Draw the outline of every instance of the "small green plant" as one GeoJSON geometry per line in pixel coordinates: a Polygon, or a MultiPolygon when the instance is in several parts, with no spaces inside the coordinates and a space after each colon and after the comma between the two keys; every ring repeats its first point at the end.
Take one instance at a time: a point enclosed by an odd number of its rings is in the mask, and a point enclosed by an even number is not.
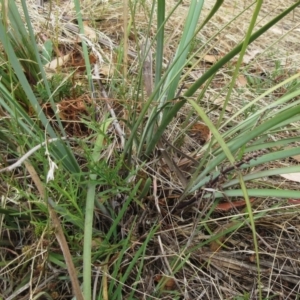
{"type": "MultiPolygon", "coordinates": [[[[83,94],[83,92],[82,88],[78,85],[74,85],[73,81],[69,78],[66,79],[64,75],[62,74],[55,74],[48,82],[49,87],[51,91],[53,91],[52,97],[53,97],[54,102],[58,102],[64,99],[75,99],[81,95],[83,94]]],[[[44,103],[48,101],[49,100],[49,96],[47,91],[43,82],[39,82],[36,86],[35,89],[38,98],[40,98],[42,103],[44,103]]]]}
{"type": "Polygon", "coordinates": [[[250,298],[250,297],[249,293],[244,293],[244,295],[240,296],[238,296],[234,297],[234,300],[249,300],[250,298]]]}

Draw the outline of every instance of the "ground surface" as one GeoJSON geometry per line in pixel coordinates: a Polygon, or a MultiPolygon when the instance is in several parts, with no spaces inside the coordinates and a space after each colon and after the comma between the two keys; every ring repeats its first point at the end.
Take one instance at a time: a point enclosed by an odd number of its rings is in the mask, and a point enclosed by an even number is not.
{"type": "MultiPolygon", "coordinates": [[[[124,299],[258,299],[258,275],[251,229],[245,218],[244,199],[236,199],[236,205],[226,206],[233,199],[224,199],[222,204],[213,205],[214,199],[200,201],[187,209],[171,211],[183,188],[182,183],[164,162],[149,165],[136,177],[145,178],[150,174],[154,180],[152,194],[130,205],[121,218],[114,242],[105,248],[101,243],[112,222],[97,209],[95,211],[93,260],[93,282],[97,299],[118,299],[114,292],[131,262],[136,261],[125,283],[120,284],[124,299]],[[150,241],[142,254],[136,255],[149,236],[150,241]],[[160,225],[154,235],[155,223],[160,225]],[[102,291],[109,290],[107,298],[102,291]]],[[[4,263],[1,267],[0,275],[3,279],[0,292],[4,299],[72,299],[71,286],[61,250],[48,220],[47,210],[34,195],[39,195],[31,180],[21,172],[8,184],[8,177],[1,179],[2,207],[11,208],[24,212],[24,216],[1,219],[1,243],[0,254],[4,263]]],[[[256,234],[259,246],[261,285],[264,299],[298,299],[300,292],[299,258],[300,226],[298,201],[266,197],[251,199],[256,221],[256,234]]],[[[128,116],[134,84],[139,66],[138,53],[147,31],[150,2],[138,5],[133,27],[129,34],[128,76],[125,93],[121,93],[121,79],[113,72],[119,67],[116,53],[123,40],[123,5],[120,1],[98,2],[84,5],[83,15],[91,49],[91,60],[101,61],[100,73],[102,82],[120,122],[128,116]]],[[[298,8],[251,45],[246,52],[239,77],[224,116],[225,121],[250,101],[271,87],[299,71],[300,8],[298,8]]],[[[46,68],[49,78],[61,71],[65,75],[72,70],[77,69],[74,80],[86,89],[85,67],[74,21],[72,1],[45,2],[44,12],[35,7],[36,0],[27,1],[35,31],[40,44],[53,37],[58,42],[54,57],[64,56],[65,60],[61,65],[54,58],[46,68]]],[[[253,9],[247,10],[220,33],[214,36],[219,30],[248,6],[247,2],[225,2],[219,12],[198,35],[189,56],[201,49],[188,65],[182,77],[183,91],[242,39],[247,30],[253,9]]],[[[190,155],[209,140],[210,134],[200,121],[189,131],[182,130],[182,122],[192,123],[198,121],[194,115],[189,115],[191,108],[187,104],[165,133],[165,139],[175,144],[179,133],[183,132],[184,139],[176,144],[181,152],[190,155]]],[[[82,233],[79,229],[84,217],[84,191],[79,187],[73,195],[81,215],[73,208],[71,217],[62,209],[59,214],[78,274],[82,272],[82,233]]],[[[92,130],[81,124],[81,116],[88,116],[90,112],[86,107],[91,101],[89,93],[82,93],[77,97],[59,100],[60,110],[69,135],[85,140],[92,130]]],[[[212,122],[217,123],[236,61],[237,56],[216,75],[201,102],[212,122]]],[[[183,29],[183,21],[190,4],[184,0],[166,25],[166,37],[164,62],[166,68],[172,58],[183,29]]],[[[294,1],[264,1],[256,30],[294,1]]],[[[249,188],[264,186],[299,190],[299,183],[276,176],[249,183],[249,188]]],[[[121,210],[132,187],[120,179],[119,183],[124,185],[122,190],[109,200],[117,213],[121,210]]],[[[285,93],[291,87],[283,87],[263,98],[245,113],[251,113],[273,102],[285,93]]],[[[66,185],[61,184],[60,196],[56,194],[62,206],[70,209],[71,205],[64,200],[73,198],[69,189],[71,180],[62,177],[66,185]]],[[[115,178],[123,176],[106,167],[103,172],[103,178],[108,178],[106,183],[99,187],[100,195],[115,178]]],[[[175,151],[173,158],[188,178],[193,169],[185,165],[184,158],[175,151]]],[[[112,128],[110,139],[111,145],[103,156],[120,148],[120,140],[112,128]]],[[[298,164],[300,158],[290,158],[283,161],[275,161],[263,168],[298,164]]],[[[291,124],[284,137],[299,137],[298,124],[291,124]]],[[[85,171],[84,151],[75,144],[74,149],[85,171]]],[[[203,16],[207,15],[215,1],[205,1],[203,16]]],[[[108,111],[103,96],[98,104],[101,114],[108,111]]],[[[169,11],[178,1],[167,1],[169,11]]],[[[155,33],[155,24],[151,24],[150,31],[153,37],[155,33]]],[[[275,134],[270,139],[279,139],[275,134]]],[[[232,122],[242,122],[240,118],[232,122]]],[[[0,149],[6,157],[5,149],[0,149]]]]}

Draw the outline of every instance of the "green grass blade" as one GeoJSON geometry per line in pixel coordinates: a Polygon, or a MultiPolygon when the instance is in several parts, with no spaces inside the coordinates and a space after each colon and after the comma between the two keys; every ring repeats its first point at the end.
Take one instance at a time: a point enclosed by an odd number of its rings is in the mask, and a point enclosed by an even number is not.
{"type": "Polygon", "coordinates": [[[145,240],[139,248],[135,253],[135,254],[122,277],[121,276],[120,282],[117,289],[114,294],[117,297],[111,297],[116,300],[121,298],[121,294],[122,288],[130,274],[132,270],[135,266],[137,264],[138,260],[141,260],[140,263],[142,266],[144,260],[143,255],[146,251],[146,248],[150,240],[154,235],[157,230],[158,226],[152,228],[148,234],[145,240]]]}
{"type": "MultiPolygon", "coordinates": [[[[11,41],[6,33],[6,29],[2,21],[0,24],[0,38],[10,63],[19,82],[36,114],[51,138],[56,138],[57,136],[44,113],[24,73],[23,68],[20,62],[23,60],[18,57],[17,56],[11,41]]],[[[34,36],[26,7],[26,3],[22,0],[25,16],[27,20],[27,25],[30,35],[28,36],[27,32],[22,29],[18,32],[20,25],[17,21],[11,23],[17,26],[12,32],[17,31],[16,35],[21,35],[22,41],[29,51],[31,56],[35,60],[31,63],[36,63],[42,67],[41,72],[43,72],[42,64],[38,54],[38,50],[34,38],[34,36]]],[[[77,162],[74,157],[73,154],[63,142],[57,142],[53,147],[53,153],[57,159],[62,160],[63,164],[67,170],[76,173],[80,172],[77,162]]],[[[14,2],[9,2],[10,15],[15,21],[20,15],[15,6],[14,2]]],[[[37,132],[32,137],[38,137],[42,135],[43,131],[38,130],[36,126],[37,132]]],[[[31,70],[32,73],[37,71],[31,70]]],[[[16,102],[16,101],[13,97],[13,101],[16,102]]],[[[62,133],[64,133],[62,126],[62,133]]]]}
{"type": "Polygon", "coordinates": [[[281,151],[272,152],[253,159],[246,164],[241,166],[241,168],[245,168],[250,167],[250,168],[267,163],[273,161],[275,161],[289,157],[292,157],[300,154],[300,147],[296,147],[294,148],[281,150],[281,151]]]}
{"type": "Polygon", "coordinates": [[[163,119],[161,124],[153,136],[151,140],[147,145],[147,148],[145,152],[146,155],[149,155],[154,149],[169,123],[174,117],[178,111],[184,104],[186,101],[184,100],[183,100],[176,102],[176,103],[170,110],[167,115],[163,119]]]}
{"type": "Polygon", "coordinates": [[[120,275],[119,274],[120,270],[124,257],[126,253],[130,247],[130,241],[132,237],[132,233],[133,227],[134,227],[136,222],[136,218],[134,218],[131,228],[128,230],[127,237],[122,242],[122,248],[118,253],[118,257],[114,264],[112,273],[111,274],[111,278],[115,279],[113,280],[112,280],[109,286],[108,293],[110,296],[111,294],[111,299],[118,299],[118,296],[120,296],[120,293],[118,292],[120,284],[122,289],[122,284],[119,282],[117,282],[117,278],[118,279],[120,275]],[[113,296],[116,295],[117,293],[117,296],[113,296]]]}
{"type": "Polygon", "coordinates": [[[155,74],[155,85],[156,87],[159,83],[161,79],[162,68],[163,62],[163,56],[164,38],[164,34],[165,14],[165,0],[160,0],[162,1],[157,1],[157,33],[156,38],[157,42],[156,51],[156,58],[155,65],[156,63],[155,74]]]}
{"type": "Polygon", "coordinates": [[[221,113],[218,120],[217,127],[219,128],[220,125],[222,120],[225,113],[226,108],[231,97],[232,92],[234,88],[236,80],[238,76],[240,67],[242,63],[244,55],[248,46],[251,36],[251,34],[253,30],[258,16],[262,5],[262,0],[258,1],[253,14],[247,31],[246,36],[242,45],[242,46],[238,60],[236,64],[235,70],[232,77],[226,97],[223,105],[221,113]]]}
{"type": "Polygon", "coordinates": [[[245,153],[253,152],[256,151],[261,150],[270,149],[278,147],[286,146],[288,145],[299,141],[299,137],[283,139],[281,140],[270,142],[265,142],[263,141],[267,139],[267,135],[263,137],[262,138],[263,142],[261,143],[256,143],[256,141],[253,145],[249,146],[245,149],[245,153]]]}
{"type": "MultiPolygon", "coordinates": [[[[91,68],[88,51],[87,45],[85,40],[83,39],[82,38],[82,43],[83,55],[85,63],[86,71],[90,89],[90,91],[93,91],[93,86],[92,79],[91,68]]],[[[75,8],[78,24],[79,29],[80,31],[80,35],[84,35],[84,27],[82,17],[82,13],[79,0],[74,0],[75,8]]]]}
{"type": "Polygon", "coordinates": [[[188,101],[196,111],[197,113],[204,122],[209,128],[212,134],[219,144],[223,151],[226,156],[232,165],[236,161],[231,152],[221,135],[217,129],[210,120],[205,113],[201,108],[196,102],[192,100],[188,100],[188,101]]]}
{"type": "MultiPolygon", "coordinates": [[[[295,199],[300,199],[300,195],[299,191],[290,190],[272,189],[247,189],[247,192],[250,197],[254,197],[267,198],[274,197],[275,199],[279,198],[288,199],[288,198],[295,199]]],[[[243,197],[244,195],[243,191],[241,190],[235,189],[237,190],[229,190],[221,192],[215,192],[214,195],[215,198],[224,198],[224,196],[229,197],[227,198],[238,197],[243,197]]],[[[211,196],[212,195],[208,195],[204,197],[207,198],[211,196]]]]}
{"type": "MultiPolygon", "coordinates": [[[[279,168],[268,170],[256,172],[249,174],[243,176],[243,180],[246,181],[248,181],[265,177],[283,174],[287,174],[300,172],[300,166],[290,166],[292,167],[287,167],[279,168]]],[[[238,179],[234,179],[222,185],[223,188],[227,188],[237,184],[239,183],[238,179]]]]}
{"type": "MultiPolygon", "coordinates": [[[[91,182],[88,185],[85,214],[84,235],[83,260],[83,294],[86,299],[91,299],[91,277],[92,279],[91,262],[92,237],[93,227],[94,203],[95,203],[96,187],[98,184],[96,183],[97,175],[95,174],[91,174],[90,177],[91,182]]],[[[97,163],[100,157],[103,146],[104,136],[108,128],[112,121],[112,119],[108,119],[102,124],[100,132],[96,140],[92,155],[92,162],[97,163]]]]}
{"type": "MultiPolygon", "coordinates": [[[[202,109],[192,100],[188,100],[189,102],[196,111],[200,117],[209,128],[212,133],[212,134],[217,141],[227,157],[231,164],[234,165],[235,161],[235,159],[218,131],[202,109]]],[[[258,272],[259,274],[259,263],[258,246],[255,231],[255,226],[251,205],[247,191],[242,175],[238,172],[238,180],[242,189],[244,199],[245,199],[250,222],[253,235],[253,240],[254,242],[256,255],[258,272]]],[[[194,184],[194,181],[190,181],[191,184],[194,184]]],[[[260,283],[260,276],[258,276],[258,279],[260,283]]]]}
{"type": "Polygon", "coordinates": [[[200,27],[197,31],[201,31],[201,30],[209,21],[216,13],[222,5],[224,2],[224,0],[216,0],[214,7],[211,9],[208,15],[203,22],[200,27]]]}
{"type": "Polygon", "coordinates": [[[182,36],[174,58],[175,64],[172,68],[170,72],[166,81],[166,86],[168,86],[168,92],[166,97],[166,101],[167,100],[173,99],[177,90],[181,72],[186,63],[186,58],[189,50],[189,46],[194,35],[195,31],[202,9],[204,1],[202,0],[192,0],[190,6],[188,14],[182,36]]]}

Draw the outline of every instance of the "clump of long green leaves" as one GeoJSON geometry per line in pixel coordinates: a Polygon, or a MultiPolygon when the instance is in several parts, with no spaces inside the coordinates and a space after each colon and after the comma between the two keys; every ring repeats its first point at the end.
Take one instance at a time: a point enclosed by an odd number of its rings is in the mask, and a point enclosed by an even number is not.
{"type": "MultiPolygon", "coordinates": [[[[166,18],[165,15],[165,1],[153,1],[149,23],[150,27],[156,10],[157,18],[155,82],[153,92],[148,98],[139,115],[133,113],[132,127],[124,151],[124,158],[130,157],[132,153],[143,159],[151,154],[159,142],[166,129],[187,100],[210,129],[213,135],[211,143],[203,148],[201,160],[197,169],[188,184],[180,200],[192,193],[205,187],[208,182],[218,177],[221,171],[217,168],[226,163],[234,167],[237,162],[237,157],[243,157],[243,154],[273,146],[276,143],[266,144],[267,137],[273,130],[277,130],[292,120],[299,120],[299,109],[294,109],[296,104],[288,105],[275,113],[266,107],[255,113],[239,124],[222,134],[217,129],[210,121],[206,114],[197,102],[190,100],[196,91],[211,78],[236,55],[240,56],[219,122],[218,127],[223,128],[229,121],[224,122],[222,117],[227,104],[230,100],[230,94],[239,71],[239,67],[247,46],[254,41],[299,5],[299,2],[294,4],[254,33],[253,29],[262,1],[258,1],[246,38],[209,69],[180,97],[176,96],[180,83],[180,78],[184,68],[189,63],[187,59],[190,47],[197,33],[202,29],[218,10],[224,1],[217,1],[207,18],[201,22],[201,16],[203,1],[192,0],[188,14],[185,21],[183,33],[177,48],[176,53],[168,68],[163,72],[164,26],[171,14],[176,10],[177,5],[166,18]]],[[[257,258],[257,265],[259,271],[259,262],[258,249],[255,234],[255,226],[248,195],[261,196],[275,194],[284,197],[296,197],[293,191],[248,190],[245,185],[246,181],[265,176],[267,174],[263,172],[250,175],[243,175],[237,171],[236,177],[223,184],[223,192],[214,191],[214,197],[220,197],[225,194],[229,196],[235,196],[240,195],[245,197],[248,210],[248,221],[251,225],[257,258]]],[[[85,261],[84,276],[84,294],[89,300],[91,293],[91,274],[90,259],[85,261]]],[[[263,164],[275,158],[270,154],[265,154],[258,158],[254,158],[243,165],[239,165],[239,170],[259,164],[263,164]]],[[[276,153],[276,159],[299,153],[299,148],[288,151],[280,151],[276,153]]],[[[300,93],[295,92],[279,99],[273,106],[286,103],[293,97],[300,93]]],[[[272,175],[282,172],[294,172],[295,168],[272,171],[272,175]]],[[[77,13],[79,17],[79,24],[83,33],[83,28],[80,16],[79,4],[77,1],[77,13]]],[[[248,107],[273,90],[272,89],[251,102],[248,107]]],[[[148,54],[146,50],[141,57],[141,67],[148,54]]],[[[133,23],[137,2],[131,6],[132,11],[133,23]]],[[[91,254],[90,249],[87,244],[85,258],[91,254]]],[[[91,236],[91,222],[88,223],[90,229],[85,232],[91,236]]],[[[119,288],[114,294],[117,298],[120,293],[119,288]]],[[[240,111],[232,119],[243,113],[244,109],[240,111]]],[[[292,142],[293,141],[282,141],[282,145],[292,142]]],[[[204,197],[211,197],[209,191],[204,197]]],[[[87,51],[84,47],[84,52],[87,57],[87,51]]],[[[112,285],[109,292],[113,292],[112,285]]],[[[206,94],[203,90],[201,95],[206,94]]],[[[244,222],[238,225],[243,226],[244,222]]]]}
{"type": "MultiPolygon", "coordinates": [[[[299,5],[300,2],[295,3],[257,31],[252,32],[263,1],[257,1],[247,33],[243,41],[229,52],[209,69],[180,97],[176,96],[177,91],[180,90],[180,77],[187,62],[188,52],[196,35],[219,9],[224,1],[217,1],[207,18],[201,22],[201,16],[203,1],[192,0],[184,25],[183,32],[174,57],[163,75],[162,69],[164,38],[164,25],[168,18],[165,18],[165,1],[153,1],[152,13],[157,10],[156,63],[155,83],[153,92],[146,102],[138,118],[134,120],[131,132],[125,150],[125,155],[132,152],[132,147],[136,142],[137,155],[142,158],[149,156],[158,145],[166,129],[186,102],[190,104],[211,131],[213,136],[211,142],[202,149],[199,164],[180,199],[181,202],[189,195],[206,187],[208,183],[218,179],[222,172],[221,166],[226,164],[232,168],[235,178],[223,183],[220,191],[210,189],[203,197],[212,197],[237,196],[245,197],[247,209],[252,230],[257,260],[257,266],[259,271],[259,259],[254,220],[252,213],[249,196],[274,196],[286,198],[299,198],[297,191],[272,189],[247,189],[245,182],[267,176],[300,171],[300,167],[288,167],[256,172],[252,174],[243,175],[241,170],[259,165],[300,153],[300,147],[266,154],[261,152],[267,148],[271,149],[276,146],[278,142],[267,142],[268,136],[274,132],[282,130],[288,123],[300,121],[300,111],[299,100],[291,103],[289,101],[300,94],[299,90],[285,95],[270,106],[261,109],[230,129],[221,134],[220,129],[240,115],[249,107],[281,85],[274,87],[255,99],[231,118],[224,122],[223,117],[235,83],[243,57],[248,46],[299,5]],[[192,96],[227,63],[238,54],[238,60],[221,114],[217,126],[214,126],[205,112],[200,106],[198,101],[191,100],[192,96]],[[254,153],[260,153],[258,157],[254,154],[252,159],[248,159],[246,163],[240,163],[240,159],[247,153],[254,153]],[[282,107],[275,111],[271,108],[282,107]],[[146,125],[144,122],[147,116],[146,125]]],[[[287,145],[297,139],[280,140],[281,145],[287,145]]],[[[292,81],[300,75],[296,75],[286,81],[292,81]]],[[[205,90],[201,90],[201,96],[205,95],[205,90]]],[[[141,61],[147,57],[146,52],[141,61]]]]}
{"type": "MultiPolygon", "coordinates": [[[[6,118],[1,118],[1,127],[0,131],[1,143],[1,148],[6,150],[9,155],[13,154],[21,157],[22,153],[32,154],[27,156],[27,161],[34,161],[33,165],[44,166],[43,173],[38,175],[35,181],[40,183],[44,178],[48,178],[50,170],[52,175],[56,165],[50,158],[54,158],[55,162],[70,176],[74,175],[77,181],[80,176],[80,168],[71,149],[66,139],[66,134],[56,108],[53,98],[54,91],[50,89],[49,84],[34,33],[25,1],[21,1],[25,20],[21,16],[15,1],[1,1],[0,39],[2,47],[0,58],[1,62],[0,72],[1,76],[0,85],[0,107],[6,118]],[[34,86],[42,83],[45,89],[45,96],[51,105],[55,114],[51,121],[55,121],[58,125],[56,129],[51,126],[51,122],[45,114],[40,104],[38,97],[34,91],[34,86]],[[46,156],[35,154],[34,149],[45,148],[46,156]],[[7,143],[5,146],[3,142],[7,143]]],[[[46,191],[41,185],[38,188],[40,193],[39,197],[46,199],[46,191]]],[[[65,256],[70,258],[70,254],[66,248],[63,249],[65,256]]],[[[13,180],[8,180],[7,184],[10,190],[13,180]]],[[[47,210],[48,202],[40,204],[47,210]]],[[[4,213],[9,213],[9,210],[3,209],[4,213]]],[[[20,164],[25,161],[20,159],[20,164]]],[[[8,177],[3,175],[2,179],[8,177]]]]}
{"type": "MultiPolygon", "coordinates": [[[[1,54],[1,63],[0,72],[4,75],[0,83],[0,104],[4,110],[11,118],[10,123],[15,123],[19,130],[20,136],[28,136],[23,141],[24,152],[29,149],[45,140],[45,132],[48,139],[51,138],[65,137],[66,135],[56,109],[41,59],[29,16],[25,1],[22,1],[23,9],[25,15],[26,25],[25,27],[22,18],[14,1],[9,1],[7,6],[2,0],[2,18],[0,24],[0,39],[6,54],[1,54]],[[56,122],[58,122],[60,133],[55,132],[44,113],[32,88],[32,84],[36,84],[41,81],[43,81],[49,100],[55,113],[56,122]],[[38,119],[40,124],[34,121],[28,116],[29,107],[38,119]]],[[[67,170],[75,173],[79,173],[79,167],[69,147],[62,141],[58,141],[53,144],[53,149],[52,154],[60,161],[67,170]]],[[[2,131],[2,136],[12,137],[9,131],[2,131]]]]}
{"type": "MultiPolygon", "coordinates": [[[[142,156],[151,154],[167,127],[185,103],[189,102],[201,118],[210,129],[213,135],[213,140],[200,151],[205,156],[209,149],[212,158],[201,159],[200,167],[196,171],[181,199],[204,186],[210,180],[219,175],[221,171],[213,171],[228,159],[233,166],[236,162],[236,154],[239,153],[239,158],[244,153],[266,149],[278,145],[278,141],[266,144],[268,134],[279,130],[292,121],[298,121],[300,109],[297,101],[290,103],[289,101],[300,94],[298,90],[285,95],[270,105],[261,109],[224,133],[220,134],[220,129],[245,112],[245,110],[276,89],[300,76],[296,75],[272,88],[252,101],[228,120],[224,122],[223,116],[236,80],[243,57],[248,45],[257,39],[298,6],[300,2],[295,3],[272,20],[255,32],[253,30],[262,2],[258,1],[247,33],[244,40],[218,61],[209,69],[180,97],[176,97],[176,93],[180,88],[180,77],[186,64],[188,51],[196,35],[219,9],[224,1],[217,1],[207,18],[198,25],[202,9],[203,1],[192,1],[189,9],[181,39],[174,57],[166,71],[162,74],[162,63],[164,39],[164,25],[168,18],[164,17],[165,7],[165,1],[157,1],[156,66],[155,85],[152,93],[138,118],[136,119],[126,146],[125,151],[130,151],[134,142],[138,141],[137,150],[137,155],[142,156]],[[191,99],[195,92],[213,76],[236,55],[240,55],[235,70],[219,121],[219,129],[215,127],[199,104],[191,99]],[[151,108],[146,125],[143,122],[151,108]],[[271,108],[282,107],[275,111],[271,108]],[[138,128],[141,133],[138,138],[138,128]],[[155,134],[152,133],[155,126],[155,134]]],[[[250,168],[255,165],[267,163],[271,160],[295,155],[300,152],[300,147],[276,152],[276,156],[268,154],[261,155],[259,159],[254,158],[239,168],[250,168]]],[[[274,175],[291,172],[295,172],[295,167],[287,168],[269,171],[274,175]]],[[[295,193],[291,191],[282,191],[278,193],[283,197],[296,197],[295,193]]],[[[266,176],[265,172],[245,177],[246,180],[266,176]]],[[[256,195],[265,195],[271,191],[258,190],[249,192],[256,195]]],[[[237,184],[237,180],[232,180],[225,185],[226,189],[237,184]]],[[[283,146],[296,140],[279,141],[283,146]]],[[[245,195],[240,190],[239,195],[245,195]]],[[[221,193],[215,195],[221,197],[221,193]]],[[[202,91],[201,96],[206,92],[202,91]]],[[[228,193],[233,193],[231,189],[228,193]]],[[[234,193],[238,194],[236,189],[234,193]]]]}

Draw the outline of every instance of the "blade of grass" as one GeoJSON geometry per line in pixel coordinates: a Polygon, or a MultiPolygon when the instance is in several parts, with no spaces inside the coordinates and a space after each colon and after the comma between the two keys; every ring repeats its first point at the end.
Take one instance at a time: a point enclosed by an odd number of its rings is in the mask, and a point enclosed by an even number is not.
{"type": "MultiPolygon", "coordinates": [[[[300,195],[299,191],[290,190],[272,189],[247,189],[247,192],[250,197],[267,198],[282,198],[286,199],[291,198],[300,199],[300,195]]],[[[239,189],[235,189],[237,190],[230,190],[219,192],[218,191],[214,192],[214,197],[216,198],[220,198],[229,197],[227,198],[236,197],[243,197],[244,195],[243,191],[239,189]]],[[[205,195],[204,198],[208,198],[212,195],[205,195]]]]}
{"type": "MultiPolygon", "coordinates": [[[[118,278],[120,271],[120,269],[126,253],[130,247],[130,243],[132,236],[132,231],[135,225],[136,220],[136,216],[132,222],[131,228],[128,231],[127,236],[122,242],[122,249],[117,253],[118,257],[114,263],[113,270],[111,274],[111,278],[116,279],[118,278]]],[[[111,299],[118,299],[118,297],[114,297],[114,294],[116,294],[118,288],[116,289],[117,284],[115,280],[112,280],[109,285],[108,294],[111,295],[111,299]]],[[[118,284],[120,285],[120,281],[118,284]]]]}
{"type": "Polygon", "coordinates": [[[192,0],[190,6],[188,14],[186,20],[183,32],[174,59],[176,62],[169,73],[166,82],[169,86],[166,98],[166,100],[173,99],[177,90],[181,72],[178,72],[179,70],[182,71],[184,65],[185,65],[190,43],[194,34],[198,21],[199,17],[201,13],[204,1],[202,0],[192,0]]]}
{"type": "MultiPolygon", "coordinates": [[[[88,185],[85,214],[84,231],[84,236],[83,259],[83,294],[85,299],[91,299],[92,292],[91,291],[91,284],[92,274],[91,267],[92,265],[91,258],[93,223],[94,207],[96,191],[97,181],[96,183],[97,175],[95,174],[90,174],[90,179],[91,181],[88,185]]],[[[96,140],[92,155],[92,162],[96,163],[100,157],[105,135],[109,126],[113,119],[107,119],[103,123],[99,134],[96,140]]]]}
{"type": "Polygon", "coordinates": [[[165,14],[165,0],[160,0],[162,1],[157,1],[157,31],[156,38],[157,42],[156,51],[156,58],[155,63],[156,67],[155,72],[155,86],[159,86],[158,85],[161,79],[162,68],[163,62],[163,58],[164,38],[164,34],[165,14]]]}
{"type": "Polygon", "coordinates": [[[87,45],[85,41],[82,37],[84,36],[84,26],[82,18],[82,11],[81,9],[79,0],[74,0],[76,15],[78,23],[79,30],[82,42],[83,57],[84,57],[86,72],[90,89],[90,91],[93,91],[93,84],[92,79],[91,68],[88,51],[87,45]]]}
{"type": "Polygon", "coordinates": [[[271,142],[263,142],[268,138],[267,135],[262,139],[262,143],[254,143],[253,145],[249,146],[245,149],[245,153],[247,153],[265,149],[271,149],[273,148],[286,146],[288,145],[299,141],[299,137],[291,138],[284,139],[271,142]]]}
{"type": "Polygon", "coordinates": [[[140,265],[141,264],[143,264],[143,254],[145,254],[146,250],[146,248],[150,240],[158,229],[158,226],[154,227],[154,229],[153,227],[147,235],[145,240],[139,248],[135,253],[135,254],[122,277],[121,276],[120,282],[114,294],[115,296],[116,294],[116,298],[113,297],[113,299],[120,299],[121,295],[122,288],[125,283],[126,280],[130,274],[132,270],[140,259],[141,259],[140,265]]]}
{"type": "MultiPolygon", "coordinates": [[[[229,89],[226,96],[225,101],[223,105],[221,113],[218,120],[217,127],[218,128],[219,128],[222,120],[232,92],[235,85],[236,80],[238,76],[240,67],[242,63],[243,58],[249,43],[250,42],[251,34],[253,30],[259,13],[262,5],[262,0],[258,0],[249,25],[240,53],[238,60],[236,64],[235,70],[233,74],[232,79],[230,83],[229,89]]],[[[261,294],[260,292],[260,296],[261,298],[261,294]]]]}
{"type": "MultiPolygon", "coordinates": [[[[35,111],[40,121],[49,135],[53,138],[58,137],[57,136],[50,124],[33,92],[31,87],[23,71],[23,69],[19,59],[16,55],[11,42],[8,38],[7,31],[2,21],[0,24],[0,40],[1,40],[6,53],[8,57],[8,60],[12,67],[32,107],[35,111]]],[[[79,169],[77,162],[74,157],[73,154],[63,142],[60,142],[55,145],[54,152],[57,158],[62,160],[65,167],[71,172],[78,173],[79,169]]],[[[43,67],[38,52],[28,14],[26,3],[22,0],[22,3],[29,33],[29,37],[26,31],[20,31],[26,36],[22,36],[23,41],[29,49],[33,49],[32,55],[38,63],[40,67],[39,72],[43,72],[43,67]]],[[[20,15],[13,1],[9,1],[10,16],[12,17],[21,19],[20,15]]],[[[43,132],[37,129],[37,132],[31,136],[41,137],[43,132]]],[[[62,133],[65,133],[61,126],[62,133]]],[[[12,102],[16,102],[14,98],[12,102]]]]}
{"type": "MultiPolygon", "coordinates": [[[[277,168],[275,169],[262,171],[256,172],[242,176],[244,181],[248,181],[260,178],[266,177],[283,174],[295,173],[300,172],[300,166],[293,166],[289,167],[277,168]]],[[[234,179],[222,185],[223,188],[227,188],[237,184],[239,181],[236,179],[234,179]]]]}

